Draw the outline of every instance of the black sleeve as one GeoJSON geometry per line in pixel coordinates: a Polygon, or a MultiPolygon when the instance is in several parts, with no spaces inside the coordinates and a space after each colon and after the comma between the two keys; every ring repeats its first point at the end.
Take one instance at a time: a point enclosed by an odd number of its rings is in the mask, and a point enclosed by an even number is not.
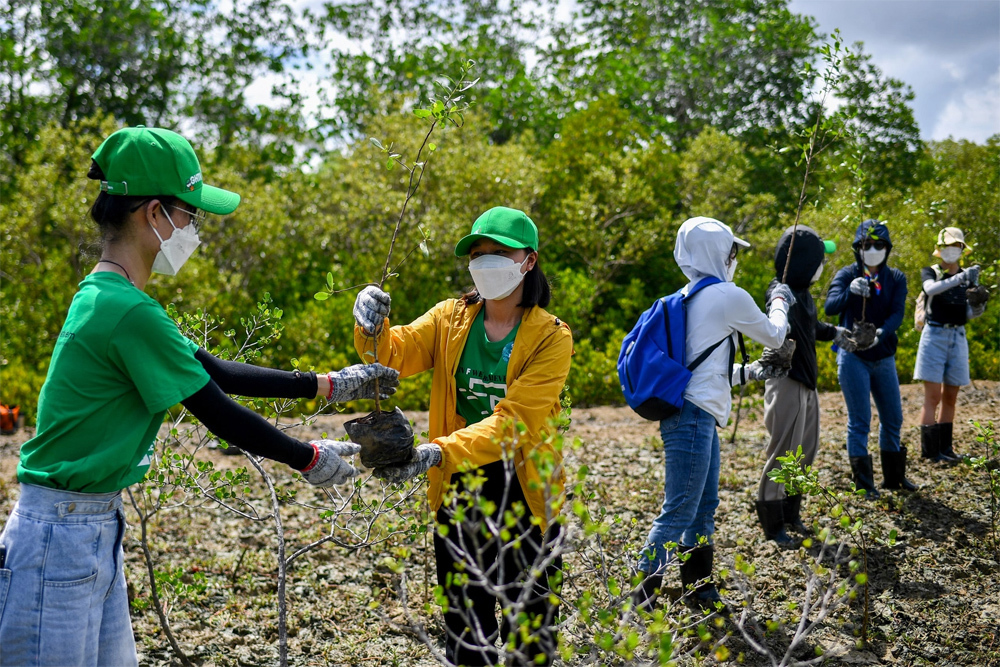
{"type": "Polygon", "coordinates": [[[836,335],[836,326],[819,320],[816,321],[816,341],[832,341],[836,335]]]}
{"type": "Polygon", "coordinates": [[[227,394],[249,397],[278,398],[316,398],[317,384],[315,372],[285,371],[255,366],[249,364],[219,359],[200,347],[195,353],[195,357],[202,365],[219,388],[227,394]]]}
{"type": "Polygon", "coordinates": [[[181,403],[216,436],[252,454],[265,457],[285,464],[297,470],[307,467],[313,459],[314,451],[312,447],[283,433],[256,413],[237,403],[224,393],[214,381],[209,381],[206,386],[181,403]]]}

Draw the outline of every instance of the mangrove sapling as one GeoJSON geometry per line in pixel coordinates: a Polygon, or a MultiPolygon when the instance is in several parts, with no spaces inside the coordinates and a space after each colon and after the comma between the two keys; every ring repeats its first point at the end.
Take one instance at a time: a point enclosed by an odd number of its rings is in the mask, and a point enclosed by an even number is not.
{"type": "Polygon", "coordinates": [[[992,543],[992,555],[994,560],[1000,562],[1000,533],[998,533],[998,523],[1000,523],[1000,441],[997,437],[993,422],[981,423],[977,421],[972,422],[976,432],[976,441],[982,447],[980,456],[969,456],[965,457],[966,462],[975,470],[982,471],[984,476],[989,498],[989,508],[992,543]]]}
{"type": "MultiPolygon", "coordinates": [[[[215,440],[200,424],[184,425],[188,415],[184,409],[172,417],[168,436],[156,440],[149,473],[130,496],[142,529],[140,536],[156,614],[173,651],[182,662],[189,660],[169,627],[168,614],[160,594],[168,577],[155,566],[147,530],[153,517],[164,511],[182,508],[191,511],[218,508],[249,522],[273,522],[277,576],[278,653],[281,666],[288,664],[287,591],[291,563],[327,542],[353,550],[390,540],[397,531],[382,525],[383,518],[403,511],[413,492],[355,482],[349,489],[317,490],[318,501],[299,500],[297,486],[269,471],[265,460],[242,451],[249,465],[228,470],[217,470],[211,461],[198,458],[215,440]],[[298,506],[318,515],[319,522],[327,525],[327,534],[295,548],[286,540],[282,517],[283,506],[298,506]],[[252,481],[250,467],[261,477],[268,492],[262,498],[252,481]]],[[[259,357],[262,348],[280,336],[282,312],[270,306],[267,294],[254,312],[241,320],[242,338],[233,328],[222,332],[223,345],[212,344],[214,336],[223,323],[201,311],[193,315],[170,310],[185,335],[217,355],[248,362],[259,357]]],[[[251,399],[247,402],[282,429],[311,424],[319,412],[282,423],[294,406],[294,401],[251,399]]],[[[247,551],[244,547],[229,578],[235,583],[238,569],[247,551]]]]}
{"type": "MultiPolygon", "coordinates": [[[[470,107],[463,94],[479,82],[468,78],[476,63],[470,60],[464,64],[457,79],[448,78],[448,84],[439,84],[445,92],[440,99],[432,99],[429,108],[417,108],[413,112],[416,117],[429,121],[428,127],[412,162],[408,162],[401,154],[395,151],[393,143],[384,144],[373,136],[370,143],[386,157],[386,169],[393,170],[397,165],[409,174],[404,198],[394,227],[380,279],[372,284],[383,290],[388,279],[397,276],[399,268],[416,249],[424,246],[425,240],[410,250],[399,263],[393,266],[392,256],[409,204],[417,192],[430,162],[430,154],[438,149],[430,140],[437,127],[450,125],[461,127],[464,123],[464,114],[470,107]]],[[[381,408],[378,381],[375,382],[375,410],[368,415],[346,422],[344,426],[352,441],[362,445],[362,463],[367,467],[389,466],[408,462],[412,458],[414,446],[413,432],[409,422],[399,409],[384,412],[381,408]]],[[[378,363],[377,341],[379,326],[370,337],[373,349],[364,351],[363,360],[367,363],[378,363]]],[[[332,275],[327,275],[327,290],[316,294],[315,299],[324,300],[341,290],[334,290],[332,275]]]]}
{"type": "MultiPolygon", "coordinates": [[[[797,131],[793,131],[792,136],[799,141],[793,146],[775,147],[780,154],[796,148],[800,155],[798,164],[802,166],[803,172],[789,246],[780,281],[786,283],[796,238],[796,231],[808,198],[808,188],[810,177],[814,174],[819,157],[849,132],[843,118],[835,114],[825,114],[825,105],[829,97],[835,94],[845,84],[846,76],[842,69],[844,61],[850,54],[843,46],[839,30],[835,30],[829,42],[822,45],[818,50],[825,65],[818,75],[821,84],[816,105],[816,121],[797,131]]],[[[790,366],[796,342],[786,340],[786,344],[777,350],[766,350],[760,360],[762,365],[785,368],[790,366]]],[[[739,396],[730,444],[735,443],[739,425],[743,398],[746,384],[742,382],[739,396]]],[[[810,77],[815,72],[808,61],[805,65],[805,74],[810,77]]]]}
{"type": "MultiPolygon", "coordinates": [[[[862,619],[859,647],[867,646],[870,619],[869,554],[873,543],[888,546],[895,546],[897,531],[893,528],[885,538],[872,528],[867,530],[863,520],[853,512],[847,498],[853,496],[863,496],[865,491],[857,489],[851,482],[851,493],[835,492],[820,484],[818,471],[811,466],[804,465],[801,445],[796,451],[777,458],[782,466],[769,472],[768,477],[779,484],[783,484],[789,494],[800,494],[819,498],[824,501],[826,513],[853,544],[849,554],[852,558],[860,557],[859,561],[851,560],[848,564],[853,581],[862,588],[862,619]]],[[[833,555],[838,557],[834,562],[840,564],[842,553],[839,547],[832,554],[826,547],[835,543],[831,529],[826,527],[816,530],[820,543],[820,554],[812,561],[820,571],[806,577],[807,598],[803,603],[803,618],[806,618],[806,606],[815,607],[808,597],[822,588],[819,582],[814,582],[812,576],[820,576],[823,568],[821,555],[833,555]]],[[[827,604],[833,605],[829,611],[848,599],[854,599],[853,595],[843,600],[824,595],[820,598],[827,604]]],[[[795,636],[804,639],[808,634],[804,625],[801,634],[797,631],[795,636]]],[[[838,596],[843,594],[839,592],[848,580],[844,578],[837,586],[838,596]]],[[[836,579],[827,578],[827,586],[832,585],[836,579]]]]}

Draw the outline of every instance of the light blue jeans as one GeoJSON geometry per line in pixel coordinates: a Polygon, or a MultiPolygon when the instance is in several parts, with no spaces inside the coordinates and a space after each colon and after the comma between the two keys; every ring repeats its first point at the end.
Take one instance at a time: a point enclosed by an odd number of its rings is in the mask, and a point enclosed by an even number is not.
{"type": "Polygon", "coordinates": [[[5,568],[0,569],[0,665],[120,666],[137,665],[136,649],[131,625],[124,573],[122,544],[125,522],[120,493],[94,494],[63,491],[22,483],[20,497],[0,537],[7,551],[5,568]]]}
{"type": "Polygon", "coordinates": [[[655,519],[639,562],[639,569],[648,573],[663,573],[671,557],[665,543],[673,543],[690,547],[696,546],[700,537],[711,539],[715,529],[714,515],[719,503],[718,491],[720,460],[720,448],[715,419],[712,415],[686,400],[679,413],[660,423],[665,459],[665,493],[660,515],[655,519]]]}
{"type": "Polygon", "coordinates": [[[900,452],[900,439],[903,420],[899,384],[894,355],[873,362],[861,359],[854,354],[839,350],[838,355],[838,376],[848,412],[847,450],[850,457],[868,456],[868,440],[871,422],[871,400],[874,400],[880,420],[879,441],[880,451],[900,452]]]}

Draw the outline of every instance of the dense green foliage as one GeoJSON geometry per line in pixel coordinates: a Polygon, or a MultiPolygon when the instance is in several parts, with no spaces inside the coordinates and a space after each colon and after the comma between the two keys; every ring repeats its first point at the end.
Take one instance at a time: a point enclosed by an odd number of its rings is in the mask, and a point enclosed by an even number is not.
{"type": "MultiPolygon", "coordinates": [[[[2,400],[32,409],[57,335],[77,284],[97,260],[97,233],[86,212],[98,189],[85,178],[92,150],[121,123],[160,123],[196,137],[207,181],[243,194],[237,213],[208,222],[202,246],[177,278],[157,276],[147,288],[155,298],[189,313],[201,308],[235,327],[267,291],[284,314],[284,334],[260,359],[264,364],[325,369],[354,362],[351,307],[357,286],[378,279],[406,187],[405,172],[386,169],[384,156],[367,141],[374,136],[411,159],[426,128],[408,110],[427,100],[429,86],[464,56],[478,57],[483,81],[469,92],[476,109],[463,127],[438,134],[426,177],[408,211],[395,257],[407,258],[390,282],[394,322],[405,322],[472,285],[463,262],[451,250],[481,211],[499,204],[526,209],[541,228],[541,265],[554,285],[550,311],[572,325],[577,348],[568,389],[578,404],[621,401],[614,364],[622,335],[654,298],[685,282],[672,259],[674,231],[690,215],[712,215],[739,229],[755,246],[741,256],[736,281],[760,301],[773,272],[773,243],[794,219],[801,181],[801,130],[826,111],[809,96],[815,73],[809,66],[821,41],[810,21],[790,14],[783,0],[678,3],[676,12],[635,14],[626,3],[587,2],[574,22],[560,24],[543,13],[492,11],[472,2],[443,18],[424,0],[329,5],[321,16],[289,16],[283,6],[263,1],[237,4],[226,16],[211,3],[185,3],[211,15],[213,39],[195,49],[177,5],[118,2],[160,47],[87,50],[90,64],[78,62],[82,40],[120,44],[115,32],[73,23],[91,3],[20,2],[3,11],[3,49],[15,67],[0,77],[4,114],[1,152],[9,159],[0,182],[0,215],[5,222],[0,279],[2,400]],[[328,84],[344,94],[327,109],[338,122],[311,126],[299,113],[302,93],[293,86],[301,54],[334,51],[328,84]],[[268,69],[284,77],[289,104],[278,111],[247,107],[243,93],[253,74],[268,69]],[[320,37],[340,31],[374,39],[369,49],[320,37]],[[313,298],[330,275],[340,293],[321,303],[313,298]],[[336,150],[319,150],[318,137],[341,136],[336,150]],[[201,77],[190,69],[206,62],[216,67],[201,77]],[[731,64],[759,62],[750,76],[731,64]],[[693,25],[704,31],[693,48],[693,25]],[[308,22],[320,35],[300,30],[308,22]]],[[[930,263],[937,228],[959,226],[976,247],[968,262],[983,264],[985,284],[997,283],[1000,141],[921,143],[903,83],[885,79],[863,51],[845,60],[840,113],[856,130],[817,158],[801,220],[840,245],[815,292],[819,301],[835,269],[852,262],[849,244],[862,217],[887,219],[895,240],[891,263],[908,274],[911,295],[897,362],[902,382],[910,380],[918,339],[910,317],[921,267],[930,263]]],[[[1000,307],[995,299],[969,332],[973,378],[997,377],[1000,366],[1000,307]]],[[[429,381],[407,380],[397,397],[404,408],[425,405],[429,381]]],[[[826,390],[837,386],[833,356],[821,345],[821,383],[826,390]]]]}

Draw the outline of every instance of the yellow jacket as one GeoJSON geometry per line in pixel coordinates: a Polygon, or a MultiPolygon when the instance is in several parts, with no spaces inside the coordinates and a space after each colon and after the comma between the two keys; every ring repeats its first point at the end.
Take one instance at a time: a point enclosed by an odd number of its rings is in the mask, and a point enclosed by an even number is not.
{"type": "MultiPolygon", "coordinates": [[[[433,368],[428,437],[442,449],[442,463],[428,471],[428,497],[432,512],[440,508],[445,488],[454,473],[502,460],[502,439],[513,437],[515,422],[524,430],[514,441],[514,462],[517,475],[532,515],[540,520],[543,532],[558,511],[564,488],[561,452],[555,451],[548,439],[547,423],[560,412],[559,396],[569,371],[573,345],[569,327],[540,307],[529,308],[523,315],[507,367],[507,393],[490,416],[468,427],[457,411],[456,370],[470,330],[483,302],[467,306],[461,299],[451,299],[439,303],[409,325],[391,327],[387,318],[378,338],[378,361],[399,371],[401,379],[433,368]],[[551,488],[546,491],[539,470],[539,465],[554,466],[551,488]]],[[[355,326],[355,347],[365,360],[372,363],[373,339],[355,326]]]]}

